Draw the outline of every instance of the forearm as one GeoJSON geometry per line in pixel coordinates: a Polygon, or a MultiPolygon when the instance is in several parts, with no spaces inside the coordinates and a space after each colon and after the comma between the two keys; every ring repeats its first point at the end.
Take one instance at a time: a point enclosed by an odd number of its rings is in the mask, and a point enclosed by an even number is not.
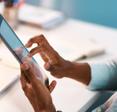
{"type": "Polygon", "coordinates": [[[70,78],[71,78],[75,80],[79,81],[87,85],[88,85],[91,79],[91,69],[88,63],[79,63],[71,62],[71,68],[69,68],[68,73],[64,76],[70,78]]]}
{"type": "MultiPolygon", "coordinates": [[[[54,108],[50,108],[52,109],[47,109],[39,112],[56,112],[56,109],[54,108]]],[[[38,111],[37,110],[37,112],[38,112],[38,111]]]]}
{"type": "Polygon", "coordinates": [[[67,70],[69,71],[67,75],[66,76],[66,77],[71,78],[73,79],[81,82],[88,85],[89,83],[89,88],[92,90],[117,90],[117,80],[116,82],[117,78],[117,59],[112,59],[114,60],[110,60],[102,62],[89,64],[87,63],[72,63],[71,65],[71,69],[67,70]]]}
{"type": "Polygon", "coordinates": [[[39,109],[39,107],[37,107],[33,106],[34,112],[56,112],[55,106],[52,104],[53,105],[49,106],[48,107],[43,109],[39,109]]]}

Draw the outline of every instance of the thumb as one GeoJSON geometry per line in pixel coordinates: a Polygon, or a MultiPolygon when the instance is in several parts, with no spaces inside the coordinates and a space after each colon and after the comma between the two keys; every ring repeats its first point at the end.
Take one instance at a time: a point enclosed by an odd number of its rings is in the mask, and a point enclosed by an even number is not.
{"type": "Polygon", "coordinates": [[[54,69],[53,65],[52,65],[48,62],[44,64],[44,68],[48,71],[52,71],[54,69]]]}
{"type": "Polygon", "coordinates": [[[53,91],[57,84],[57,83],[54,79],[54,82],[53,80],[49,86],[49,89],[50,93],[53,91]]]}

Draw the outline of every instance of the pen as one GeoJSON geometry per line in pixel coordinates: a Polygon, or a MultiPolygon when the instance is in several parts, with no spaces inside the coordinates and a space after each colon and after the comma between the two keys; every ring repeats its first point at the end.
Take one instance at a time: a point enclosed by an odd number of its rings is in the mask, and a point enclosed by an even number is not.
{"type": "Polygon", "coordinates": [[[98,49],[100,50],[95,50],[88,53],[82,55],[73,61],[79,61],[85,59],[90,58],[101,55],[105,53],[105,50],[103,49],[98,49]]]}

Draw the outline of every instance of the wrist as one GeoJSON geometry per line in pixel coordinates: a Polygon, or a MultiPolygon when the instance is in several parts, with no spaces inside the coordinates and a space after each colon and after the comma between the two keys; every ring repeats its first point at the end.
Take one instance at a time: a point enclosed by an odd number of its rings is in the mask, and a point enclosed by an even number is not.
{"type": "Polygon", "coordinates": [[[56,112],[55,106],[52,104],[49,106],[48,107],[48,108],[41,112],[56,112]]]}
{"type": "Polygon", "coordinates": [[[52,104],[52,106],[50,110],[50,111],[47,112],[56,112],[55,106],[52,104]]]}
{"type": "Polygon", "coordinates": [[[74,67],[75,69],[74,65],[75,67],[74,63],[67,60],[64,60],[62,68],[63,68],[61,72],[61,77],[68,77],[72,75],[74,71],[74,67]]]}
{"type": "Polygon", "coordinates": [[[66,64],[66,69],[64,71],[63,77],[68,77],[68,78],[72,76],[74,74],[78,73],[78,69],[80,65],[78,64],[80,63],[69,62],[71,61],[67,61],[65,62],[66,64]]]}
{"type": "Polygon", "coordinates": [[[79,63],[71,62],[71,66],[70,64],[71,68],[70,67],[65,77],[71,78],[81,82],[88,85],[91,79],[91,69],[88,63],[79,63]]]}

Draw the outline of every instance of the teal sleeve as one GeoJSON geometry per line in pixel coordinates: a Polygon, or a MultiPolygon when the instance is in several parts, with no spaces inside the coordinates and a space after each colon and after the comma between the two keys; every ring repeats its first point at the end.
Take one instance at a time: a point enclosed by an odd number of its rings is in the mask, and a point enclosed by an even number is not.
{"type": "Polygon", "coordinates": [[[115,60],[108,61],[106,62],[94,63],[90,64],[91,70],[91,79],[90,83],[88,87],[90,88],[88,89],[95,90],[117,90],[117,59],[115,60]]]}

